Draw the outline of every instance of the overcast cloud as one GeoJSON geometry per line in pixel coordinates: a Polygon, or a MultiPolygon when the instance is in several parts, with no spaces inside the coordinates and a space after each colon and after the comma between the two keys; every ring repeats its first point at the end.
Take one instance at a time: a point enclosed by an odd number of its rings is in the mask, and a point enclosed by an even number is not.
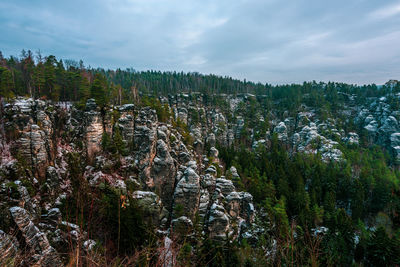
{"type": "Polygon", "coordinates": [[[92,67],[117,68],[133,67],[138,70],[154,69],[159,70],[194,71],[232,76],[236,78],[272,83],[288,83],[314,80],[321,81],[337,81],[362,84],[371,83],[381,84],[390,79],[400,79],[400,1],[383,0],[340,0],[332,1],[310,0],[204,0],[200,1],[188,0],[89,0],[83,1],[73,0],[65,1],[43,0],[1,0],[0,5],[0,50],[5,56],[18,55],[22,49],[41,50],[44,55],[53,54],[59,58],[81,60],[92,67]]]}

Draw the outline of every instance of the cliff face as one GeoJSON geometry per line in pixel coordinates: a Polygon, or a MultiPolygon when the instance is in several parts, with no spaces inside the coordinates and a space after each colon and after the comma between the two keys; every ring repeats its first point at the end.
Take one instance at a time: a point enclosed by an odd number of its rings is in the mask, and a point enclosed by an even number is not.
{"type": "Polygon", "coordinates": [[[12,104],[5,105],[5,130],[8,134],[9,139],[14,140],[12,149],[14,150],[16,156],[18,156],[27,163],[38,177],[44,177],[46,168],[54,159],[54,146],[52,142],[53,132],[53,113],[43,101],[39,100],[34,101],[31,99],[22,99],[12,104]]]}
{"type": "MultiPolygon", "coordinates": [[[[67,158],[68,153],[76,152],[87,159],[83,177],[91,187],[95,188],[105,183],[129,195],[146,214],[145,220],[152,225],[159,234],[173,238],[179,238],[184,230],[185,235],[194,236],[196,231],[202,231],[204,235],[216,240],[224,240],[228,237],[238,239],[253,222],[255,213],[250,194],[236,191],[232,181],[217,176],[218,161],[218,152],[215,148],[215,138],[208,134],[207,128],[198,126],[192,128],[193,143],[186,143],[181,131],[171,124],[159,122],[155,111],[147,107],[137,109],[132,104],[101,111],[93,100],[89,100],[84,110],[80,111],[65,103],[61,104],[21,98],[5,105],[5,136],[2,136],[2,152],[7,158],[3,157],[1,164],[1,183],[3,190],[0,195],[2,205],[1,214],[9,222],[2,226],[8,229],[2,229],[1,252],[11,256],[17,253],[27,253],[18,250],[18,246],[25,245],[34,252],[29,264],[44,265],[59,265],[60,259],[56,250],[67,242],[67,236],[73,236],[74,242],[83,244],[92,244],[92,240],[87,239],[87,233],[80,230],[78,226],[63,220],[59,209],[62,201],[72,194],[71,179],[71,167],[67,158]],[[106,173],[106,165],[115,164],[115,159],[109,157],[102,144],[105,135],[108,135],[111,143],[121,141],[127,149],[119,159],[122,166],[113,173],[106,173]],[[212,162],[208,161],[207,154],[202,155],[204,144],[211,145],[212,162]],[[16,229],[21,233],[16,239],[7,234],[16,229]],[[22,163],[27,175],[19,176],[20,165],[22,163]],[[41,189],[28,193],[27,184],[41,189]],[[133,183],[135,189],[126,189],[133,183]]],[[[187,122],[187,110],[180,108],[176,116],[187,122]]],[[[220,119],[208,121],[213,128],[215,123],[222,124],[220,119]]]]}

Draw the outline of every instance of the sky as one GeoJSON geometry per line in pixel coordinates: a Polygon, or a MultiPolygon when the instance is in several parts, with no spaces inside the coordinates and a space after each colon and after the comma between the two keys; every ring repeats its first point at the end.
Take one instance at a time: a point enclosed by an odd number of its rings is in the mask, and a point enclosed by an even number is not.
{"type": "Polygon", "coordinates": [[[0,50],[4,56],[19,56],[22,49],[40,50],[43,55],[54,54],[57,58],[83,60],[86,66],[115,69],[132,67],[137,70],[194,71],[206,74],[210,73],[258,82],[275,84],[298,83],[305,81],[332,81],[362,84],[382,84],[391,79],[400,79],[400,0],[338,0],[332,1],[310,0],[148,0],[71,0],[67,1],[41,0],[0,0],[0,50]]]}

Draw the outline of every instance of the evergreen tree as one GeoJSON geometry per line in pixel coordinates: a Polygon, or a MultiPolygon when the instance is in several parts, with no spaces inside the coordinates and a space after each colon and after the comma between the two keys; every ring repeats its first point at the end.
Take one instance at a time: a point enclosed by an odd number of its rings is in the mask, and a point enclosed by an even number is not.
{"type": "Polygon", "coordinates": [[[34,97],[40,97],[44,95],[43,89],[45,84],[44,69],[43,63],[41,62],[39,62],[35,68],[34,71],[33,75],[33,79],[35,87],[35,90],[34,97]]]}
{"type": "Polygon", "coordinates": [[[95,99],[97,104],[102,108],[104,108],[107,104],[107,97],[106,93],[107,87],[107,83],[104,76],[98,73],[94,76],[94,80],[91,86],[90,92],[90,96],[95,99]]]}
{"type": "Polygon", "coordinates": [[[15,84],[14,83],[11,71],[5,68],[0,67],[0,95],[6,98],[10,98],[14,97],[15,84]]]}
{"type": "Polygon", "coordinates": [[[354,183],[354,191],[353,196],[351,202],[352,216],[353,220],[358,221],[356,220],[361,219],[363,218],[364,206],[364,189],[362,184],[357,178],[354,183]]]}
{"type": "Polygon", "coordinates": [[[373,266],[395,266],[400,264],[400,242],[394,238],[390,238],[386,233],[384,228],[379,227],[372,235],[368,243],[367,248],[367,254],[366,256],[368,265],[373,266]]]}

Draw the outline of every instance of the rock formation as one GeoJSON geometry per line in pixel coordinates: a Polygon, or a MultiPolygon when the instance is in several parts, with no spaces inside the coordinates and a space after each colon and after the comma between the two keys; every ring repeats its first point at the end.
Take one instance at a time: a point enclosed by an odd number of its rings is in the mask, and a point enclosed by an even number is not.
{"type": "Polygon", "coordinates": [[[269,126],[262,129],[250,128],[242,116],[230,117],[247,98],[243,96],[227,96],[229,112],[213,106],[206,106],[198,96],[195,101],[184,94],[160,98],[173,112],[174,119],[179,120],[184,127],[179,128],[172,119],[162,122],[158,121],[157,112],[149,107],[142,107],[128,104],[101,110],[93,99],[89,99],[85,107],[80,110],[74,107],[67,107],[46,101],[19,98],[5,105],[4,132],[1,150],[4,155],[0,165],[0,202],[4,204],[0,210],[6,228],[0,230],[0,242],[1,262],[21,253],[21,245],[26,245],[32,253],[29,264],[52,266],[60,264],[61,258],[57,252],[66,242],[65,235],[74,236],[74,242],[81,244],[85,251],[91,250],[95,245],[78,226],[63,220],[59,207],[73,191],[66,154],[76,153],[83,157],[88,165],[83,167],[83,179],[91,189],[95,190],[106,184],[122,195],[128,195],[144,213],[146,224],[152,224],[159,235],[170,241],[183,235],[194,237],[196,233],[214,240],[224,241],[228,238],[239,240],[249,235],[248,229],[253,225],[257,214],[251,193],[237,191],[235,186],[241,179],[238,170],[233,166],[225,166],[219,157],[224,151],[219,146],[230,146],[241,139],[248,138],[249,148],[256,150],[259,146],[269,146],[274,135],[292,153],[307,153],[319,155],[325,161],[341,162],[345,160],[340,145],[359,146],[363,141],[383,145],[392,154],[395,161],[400,165],[400,139],[399,114],[391,112],[385,99],[372,99],[364,105],[343,110],[355,126],[347,130],[334,118],[319,118],[315,110],[304,105],[300,112],[289,115],[288,111],[278,115],[271,110],[266,118],[258,111],[254,119],[269,126]],[[119,133],[127,152],[117,156],[103,150],[102,143],[104,136],[114,137],[119,133]],[[9,234],[13,225],[19,232],[18,239],[9,234]],[[17,162],[22,165],[26,175],[19,176],[17,162]],[[111,165],[115,169],[114,173],[107,172],[111,165]]]}

